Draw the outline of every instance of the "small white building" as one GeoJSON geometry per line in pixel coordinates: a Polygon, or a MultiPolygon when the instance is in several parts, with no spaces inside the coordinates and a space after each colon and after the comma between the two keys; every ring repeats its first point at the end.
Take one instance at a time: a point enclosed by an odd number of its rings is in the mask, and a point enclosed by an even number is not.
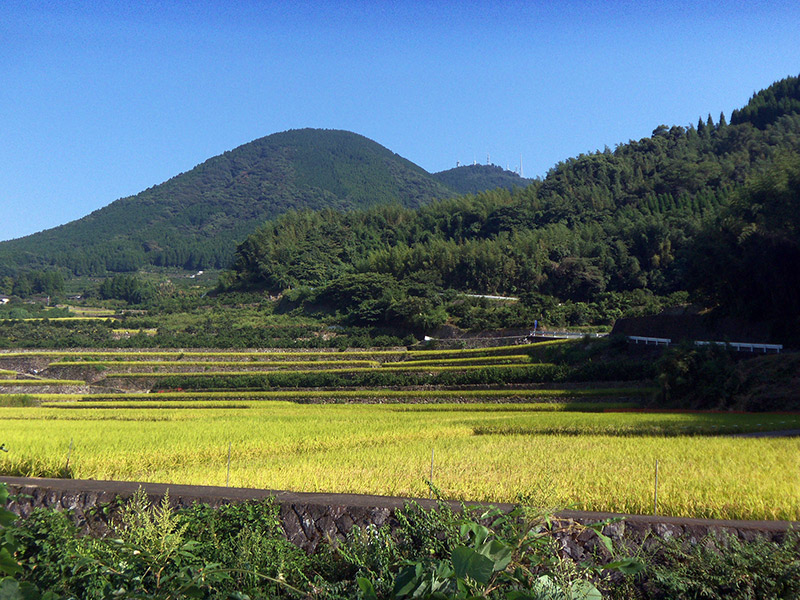
{"type": "Polygon", "coordinates": [[[7,304],[10,300],[10,298],[6,296],[2,295],[0,295],[0,304],[5,305],[3,304],[7,304]]]}

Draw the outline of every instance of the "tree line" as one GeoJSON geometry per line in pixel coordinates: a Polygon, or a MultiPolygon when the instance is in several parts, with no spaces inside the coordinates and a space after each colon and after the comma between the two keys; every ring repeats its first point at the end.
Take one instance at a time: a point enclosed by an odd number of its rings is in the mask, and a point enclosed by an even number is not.
{"type": "Polygon", "coordinates": [[[306,300],[348,307],[365,319],[411,322],[417,317],[434,317],[443,290],[517,296],[533,305],[547,297],[562,302],[590,303],[607,294],[629,294],[637,290],[663,297],[687,290],[704,305],[751,318],[769,318],[798,313],[797,230],[793,218],[798,212],[798,151],[800,147],[800,115],[797,111],[798,78],[789,78],[735,114],[735,124],[709,118],[689,127],[658,127],[649,138],[560,162],[542,179],[523,189],[501,189],[432,203],[416,209],[385,205],[347,213],[331,210],[291,212],[268,222],[237,247],[233,268],[220,279],[220,289],[265,289],[275,292],[307,286],[306,300]],[[761,104],[778,109],[760,110],[761,104]]]}

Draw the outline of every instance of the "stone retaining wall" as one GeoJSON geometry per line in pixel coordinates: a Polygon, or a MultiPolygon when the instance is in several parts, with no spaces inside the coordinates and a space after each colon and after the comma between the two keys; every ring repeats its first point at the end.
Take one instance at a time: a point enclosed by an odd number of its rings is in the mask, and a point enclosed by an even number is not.
{"type": "MultiPolygon", "coordinates": [[[[273,498],[279,506],[283,528],[288,540],[311,553],[326,539],[342,539],[353,526],[395,524],[395,510],[403,507],[407,499],[362,495],[298,493],[240,488],[83,480],[71,480],[0,477],[8,486],[10,493],[19,497],[9,504],[9,509],[25,518],[35,507],[51,507],[71,511],[76,522],[86,531],[100,533],[106,528],[101,512],[91,511],[95,507],[129,497],[141,487],[153,502],[160,502],[166,493],[175,507],[187,507],[197,502],[215,506],[224,504],[273,498]]],[[[800,527],[800,523],[780,521],[731,521],[581,512],[562,512],[553,522],[553,534],[559,541],[563,554],[577,561],[590,559],[594,555],[605,552],[597,536],[583,526],[619,516],[621,520],[607,524],[603,529],[617,547],[632,554],[642,547],[646,550],[664,540],[683,537],[689,543],[697,543],[712,532],[723,532],[744,540],[751,540],[761,536],[773,541],[780,541],[790,527],[800,527]]],[[[435,508],[436,502],[424,499],[416,499],[423,508],[435,508]]],[[[511,505],[498,504],[500,508],[510,509],[511,505]]]]}

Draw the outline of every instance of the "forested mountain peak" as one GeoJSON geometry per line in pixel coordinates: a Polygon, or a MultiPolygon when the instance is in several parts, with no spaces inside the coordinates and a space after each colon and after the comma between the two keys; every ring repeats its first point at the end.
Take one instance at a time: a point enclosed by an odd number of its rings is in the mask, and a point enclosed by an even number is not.
{"type": "Polygon", "coordinates": [[[734,110],[731,117],[731,124],[738,124],[748,122],[763,130],[767,126],[775,123],[783,116],[800,114],[800,76],[785,78],[754,94],[746,106],[739,110],[734,110]]]}
{"type": "Polygon", "coordinates": [[[32,235],[0,244],[0,263],[8,270],[16,266],[38,267],[52,265],[65,268],[77,274],[100,274],[109,271],[130,271],[146,264],[195,268],[228,266],[235,246],[265,220],[292,209],[354,209],[395,202],[407,207],[417,207],[436,198],[455,196],[455,192],[433,179],[425,170],[362,135],[340,130],[296,129],[263,137],[214,157],[188,171],[130,197],[120,199],[76,221],[32,235]]]}
{"type": "Polygon", "coordinates": [[[481,165],[475,164],[461,166],[451,169],[435,173],[434,178],[460,194],[472,194],[498,188],[505,188],[510,190],[516,187],[525,187],[534,181],[524,178],[518,174],[495,165],[481,165]]]}

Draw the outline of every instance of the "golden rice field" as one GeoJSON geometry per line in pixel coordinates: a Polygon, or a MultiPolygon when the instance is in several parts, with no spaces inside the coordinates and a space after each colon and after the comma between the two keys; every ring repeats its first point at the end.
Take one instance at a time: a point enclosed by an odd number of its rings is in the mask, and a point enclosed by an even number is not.
{"type": "Polygon", "coordinates": [[[684,435],[699,431],[705,433],[800,428],[797,415],[709,415],[576,412],[553,411],[553,405],[528,404],[408,405],[299,404],[271,401],[237,403],[238,409],[205,403],[199,408],[0,408],[0,441],[10,452],[0,454],[0,471],[6,474],[52,475],[63,469],[69,452],[72,477],[196,484],[225,485],[229,442],[231,447],[230,485],[285,490],[363,493],[427,497],[433,452],[433,481],[445,497],[476,501],[514,501],[522,497],[539,506],[635,513],[652,513],[654,463],[659,460],[659,514],[696,517],[800,520],[800,438],[737,438],[720,435],[684,435]]]}

